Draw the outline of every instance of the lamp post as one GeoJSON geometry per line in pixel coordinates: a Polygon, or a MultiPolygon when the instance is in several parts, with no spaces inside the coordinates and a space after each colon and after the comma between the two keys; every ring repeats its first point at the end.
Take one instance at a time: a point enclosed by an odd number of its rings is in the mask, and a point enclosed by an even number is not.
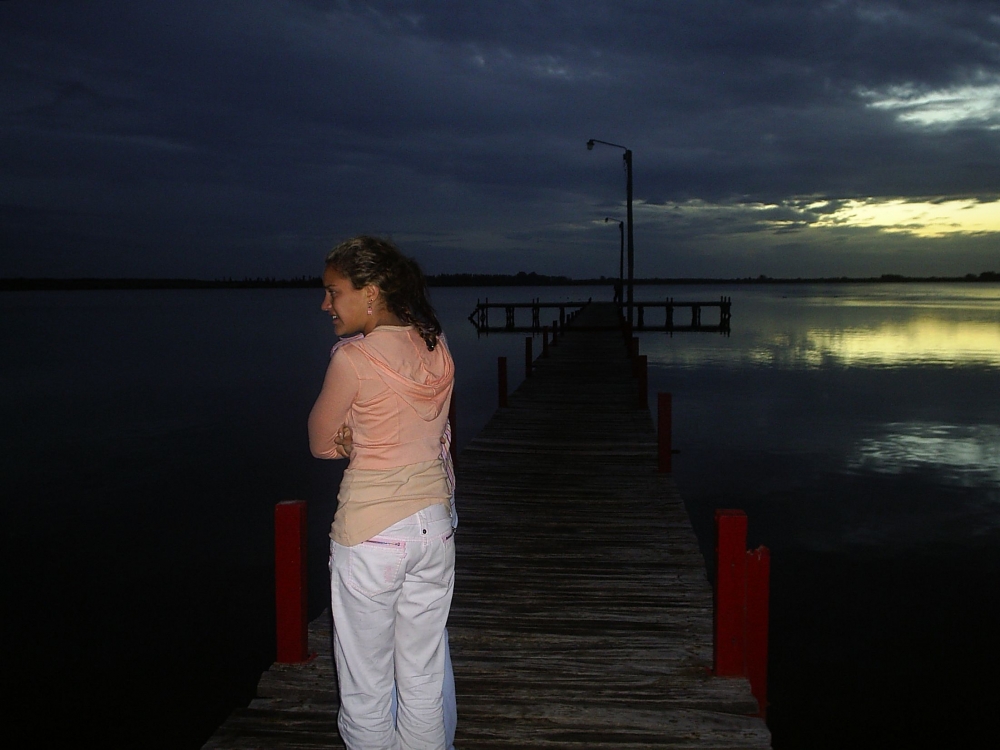
{"type": "Polygon", "coordinates": [[[619,284],[616,297],[619,305],[622,303],[621,294],[624,287],[624,221],[614,219],[611,217],[605,217],[605,223],[612,221],[618,224],[620,232],[620,253],[619,276],[619,284]]]}
{"type": "Polygon", "coordinates": [[[633,323],[633,304],[634,266],[633,220],[632,199],[633,188],[632,171],[632,151],[624,146],[596,139],[590,139],[587,143],[588,150],[592,150],[596,142],[597,143],[623,149],[627,178],[627,216],[628,238],[628,277],[627,300],[627,319],[629,323],[633,323]]]}

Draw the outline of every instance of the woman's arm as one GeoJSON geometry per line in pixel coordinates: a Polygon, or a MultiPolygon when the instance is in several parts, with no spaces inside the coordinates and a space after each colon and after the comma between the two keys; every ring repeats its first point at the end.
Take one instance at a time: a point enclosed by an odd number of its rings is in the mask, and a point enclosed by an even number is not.
{"type": "Polygon", "coordinates": [[[318,458],[342,458],[349,457],[337,441],[338,433],[343,437],[342,429],[346,424],[351,405],[357,397],[360,381],[356,371],[347,354],[338,350],[331,359],[321,392],[311,411],[308,422],[309,441],[312,454],[318,458]]]}

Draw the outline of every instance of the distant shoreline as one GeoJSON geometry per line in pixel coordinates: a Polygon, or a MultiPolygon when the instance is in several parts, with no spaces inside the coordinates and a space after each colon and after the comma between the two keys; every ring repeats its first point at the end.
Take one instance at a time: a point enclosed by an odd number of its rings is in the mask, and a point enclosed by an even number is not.
{"type": "MultiPolygon", "coordinates": [[[[200,279],[135,278],[14,278],[0,279],[0,291],[49,291],[203,289],[292,288],[320,288],[322,281],[317,277],[302,277],[290,279],[258,278],[204,280],[200,279]]],[[[646,278],[633,280],[635,285],[744,285],[767,284],[845,284],[884,283],[1000,283],[1000,273],[992,271],[955,277],[910,277],[888,273],[877,277],[838,277],[792,278],[763,276],[738,278],[646,278]]],[[[613,286],[618,279],[603,277],[599,278],[579,279],[522,272],[517,274],[444,274],[426,276],[431,287],[541,286],[613,286]]]]}

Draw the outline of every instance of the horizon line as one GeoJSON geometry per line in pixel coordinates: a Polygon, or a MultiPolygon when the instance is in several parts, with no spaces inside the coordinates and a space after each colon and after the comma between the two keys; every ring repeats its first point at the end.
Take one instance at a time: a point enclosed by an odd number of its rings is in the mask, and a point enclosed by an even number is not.
{"type": "MultiPolygon", "coordinates": [[[[321,286],[320,276],[285,278],[259,277],[202,279],[177,277],[20,277],[0,278],[0,291],[148,289],[244,288],[317,288],[321,286]]],[[[1000,272],[986,271],[978,274],[968,273],[961,276],[909,276],[898,274],[882,274],[878,276],[856,277],[849,276],[779,277],[762,274],[755,277],[649,277],[633,279],[633,285],[682,285],[826,283],[907,283],[1000,282],[1000,272]]],[[[620,281],[617,277],[593,277],[580,279],[522,271],[517,273],[454,273],[425,275],[428,286],[557,286],[614,285],[620,281]]]]}

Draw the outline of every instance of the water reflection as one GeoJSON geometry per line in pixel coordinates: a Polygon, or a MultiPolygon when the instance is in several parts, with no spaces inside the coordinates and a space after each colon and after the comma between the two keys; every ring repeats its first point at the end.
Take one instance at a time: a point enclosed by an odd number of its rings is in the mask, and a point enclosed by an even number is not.
{"type": "Polygon", "coordinates": [[[712,298],[724,293],[733,299],[732,336],[643,334],[640,348],[649,355],[651,389],[674,393],[674,477],[688,507],[707,558],[712,559],[715,508],[742,507],[749,517],[750,545],[767,544],[773,551],[769,680],[775,748],[804,748],[924,746],[930,732],[976,747],[971,735],[991,728],[980,707],[997,693],[991,678],[999,664],[994,646],[1000,615],[1000,389],[996,388],[1000,353],[1000,289],[995,285],[867,285],[723,287],[643,292],[643,297],[712,298]],[[990,673],[964,693],[939,686],[968,685],[969,664],[980,664],[988,657],[990,673]]]}
{"type": "Polygon", "coordinates": [[[888,322],[876,327],[847,329],[843,330],[815,329],[807,331],[799,354],[802,362],[810,366],[817,366],[832,361],[848,366],[894,367],[927,364],[955,366],[972,365],[1000,367],[1000,324],[982,321],[952,321],[929,317],[922,317],[900,323],[888,322]]]}
{"type": "MultiPolygon", "coordinates": [[[[674,337],[646,335],[643,346],[650,351],[651,361],[677,367],[693,368],[707,365],[728,368],[760,367],[810,371],[830,367],[871,368],[903,368],[928,365],[952,368],[973,367],[1000,368],[1000,299],[993,285],[887,285],[802,286],[771,288],[714,288],[702,296],[709,298],[718,292],[733,297],[733,328],[731,337],[697,336],[674,337]]],[[[659,296],[671,294],[667,288],[659,296]]]]}
{"type": "Polygon", "coordinates": [[[859,440],[847,460],[849,470],[899,475],[904,473],[928,469],[934,471],[939,481],[960,486],[974,486],[988,484],[1000,487],[1000,425],[985,424],[959,425],[936,423],[909,422],[885,424],[881,434],[859,440]]]}

